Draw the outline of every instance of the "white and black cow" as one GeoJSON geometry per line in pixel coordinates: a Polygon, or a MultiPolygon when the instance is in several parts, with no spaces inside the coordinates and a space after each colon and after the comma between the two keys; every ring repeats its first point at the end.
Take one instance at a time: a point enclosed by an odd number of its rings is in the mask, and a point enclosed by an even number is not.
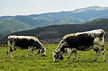
{"type": "Polygon", "coordinates": [[[101,51],[102,51],[103,57],[103,61],[105,61],[105,57],[104,42],[104,38],[105,34],[104,30],[100,29],[95,30],[89,31],[84,32],[74,33],[66,35],[63,37],[55,51],[53,53],[54,62],[58,62],[60,58],[62,61],[63,59],[62,55],[65,51],[65,47],[67,50],[68,56],[68,60],[69,62],[72,53],[75,53],[76,60],[78,61],[77,54],[77,50],[82,51],[87,51],[91,49],[94,49],[96,52],[96,56],[94,60],[95,61],[96,61],[98,56],[100,52],[101,51]]]}
{"type": "Polygon", "coordinates": [[[27,58],[29,54],[32,49],[32,54],[34,57],[33,51],[37,49],[39,50],[38,53],[39,54],[40,52],[42,56],[45,56],[46,54],[46,48],[44,47],[43,46],[37,38],[32,36],[20,36],[10,35],[12,36],[8,36],[8,46],[9,48],[7,52],[7,58],[10,52],[11,53],[11,57],[13,57],[12,53],[14,49],[15,51],[17,46],[18,47],[22,49],[28,49],[27,58]]]}

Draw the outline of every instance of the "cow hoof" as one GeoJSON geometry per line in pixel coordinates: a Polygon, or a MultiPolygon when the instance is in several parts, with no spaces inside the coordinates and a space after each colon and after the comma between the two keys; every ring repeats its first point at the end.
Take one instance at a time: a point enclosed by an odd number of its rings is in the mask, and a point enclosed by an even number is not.
{"type": "Polygon", "coordinates": [[[96,60],[96,59],[92,61],[94,62],[98,61],[96,60]]]}
{"type": "Polygon", "coordinates": [[[58,62],[59,61],[54,61],[54,63],[58,62]]]}
{"type": "Polygon", "coordinates": [[[41,56],[45,56],[47,55],[43,55],[41,56]]]}

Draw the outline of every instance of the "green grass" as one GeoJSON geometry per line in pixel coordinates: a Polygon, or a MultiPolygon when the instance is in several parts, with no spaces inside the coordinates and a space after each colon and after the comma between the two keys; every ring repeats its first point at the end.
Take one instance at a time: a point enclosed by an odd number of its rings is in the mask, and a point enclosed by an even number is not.
{"type": "Polygon", "coordinates": [[[35,53],[36,57],[32,57],[32,53],[29,54],[31,55],[27,58],[26,56],[27,52],[27,50],[23,50],[17,49],[17,50],[13,52],[14,56],[13,60],[9,55],[8,59],[4,58],[6,57],[6,52],[8,48],[4,47],[1,46],[0,49],[0,71],[108,71],[108,53],[106,50],[106,62],[103,62],[102,55],[103,54],[100,54],[97,61],[95,62],[93,62],[93,60],[96,54],[95,53],[93,50],[88,51],[84,52],[79,51],[78,54],[79,62],[77,62],[76,63],[74,54],[72,55],[69,64],[67,61],[67,56],[66,54],[62,55],[64,56],[64,60],[61,61],[61,59],[59,62],[55,63],[53,61],[52,51],[56,49],[57,45],[58,44],[47,44],[43,45],[45,46],[47,50],[46,55],[47,56],[43,57],[39,54],[38,56],[37,54],[37,50],[35,53]]]}

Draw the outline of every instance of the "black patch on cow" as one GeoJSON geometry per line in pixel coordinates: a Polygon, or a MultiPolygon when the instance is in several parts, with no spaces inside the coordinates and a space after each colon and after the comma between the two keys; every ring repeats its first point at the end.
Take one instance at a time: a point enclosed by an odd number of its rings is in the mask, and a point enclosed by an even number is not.
{"type": "Polygon", "coordinates": [[[53,56],[55,57],[53,58],[58,59],[59,57],[59,53],[55,51],[53,51],[57,54],[53,56]]]}
{"type": "Polygon", "coordinates": [[[38,54],[40,54],[40,48],[37,53],[38,54]]]}
{"type": "Polygon", "coordinates": [[[9,54],[8,50],[7,53],[8,54],[9,54]]]}
{"type": "Polygon", "coordinates": [[[12,46],[11,48],[10,46],[10,51],[13,52],[12,46]]]}
{"type": "Polygon", "coordinates": [[[101,41],[104,35],[104,33],[99,34],[95,34],[94,32],[94,36],[96,39],[96,36],[97,38],[98,36],[101,41]]]}
{"type": "Polygon", "coordinates": [[[64,59],[63,56],[60,56],[59,59],[62,60],[64,59]]]}
{"type": "Polygon", "coordinates": [[[65,48],[69,47],[66,45],[61,45],[65,43],[65,41],[62,41],[60,45],[61,48],[59,48],[61,52],[62,50],[63,54],[65,52],[65,48]]]}
{"type": "Polygon", "coordinates": [[[62,48],[60,48],[60,52],[61,50],[64,54],[65,50],[64,49],[68,47],[66,46],[62,46],[62,48]]]}
{"type": "Polygon", "coordinates": [[[11,45],[14,39],[12,38],[11,38],[7,40],[9,41],[9,42],[11,45]]]}
{"type": "Polygon", "coordinates": [[[21,48],[22,49],[26,49],[30,46],[36,47],[37,49],[41,48],[41,46],[38,41],[36,41],[32,39],[28,39],[24,38],[22,39],[18,38],[14,38],[13,41],[15,44],[15,46],[17,46],[21,48]]]}
{"type": "Polygon", "coordinates": [[[79,50],[84,50],[88,48],[92,45],[93,45],[94,36],[93,38],[91,35],[84,33],[85,34],[80,34],[76,36],[67,37],[65,40],[68,45],[69,48],[75,48],[79,50]]]}

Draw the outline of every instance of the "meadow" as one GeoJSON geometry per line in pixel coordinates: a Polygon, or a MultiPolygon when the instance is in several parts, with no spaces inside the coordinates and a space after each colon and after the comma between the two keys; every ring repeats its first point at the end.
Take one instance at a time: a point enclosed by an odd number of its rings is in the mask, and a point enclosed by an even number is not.
{"type": "Polygon", "coordinates": [[[93,50],[82,52],[83,51],[78,51],[78,54],[79,62],[77,62],[75,61],[75,57],[73,53],[70,60],[70,62],[67,62],[67,54],[63,54],[64,58],[64,60],[60,60],[59,62],[54,63],[53,61],[53,57],[52,53],[54,49],[55,50],[57,46],[57,44],[44,44],[44,47],[45,45],[47,51],[46,52],[46,56],[42,57],[39,53],[38,55],[36,50],[35,53],[35,57],[32,57],[32,53],[29,54],[31,55],[27,58],[26,56],[27,52],[27,50],[23,50],[17,49],[17,50],[13,52],[14,58],[11,58],[9,55],[8,59],[4,58],[6,57],[6,53],[8,49],[6,46],[1,46],[0,49],[0,71],[108,71],[108,51],[106,51],[106,62],[103,62],[102,56],[102,52],[99,56],[96,62],[93,62],[93,60],[96,54],[93,50]]]}

